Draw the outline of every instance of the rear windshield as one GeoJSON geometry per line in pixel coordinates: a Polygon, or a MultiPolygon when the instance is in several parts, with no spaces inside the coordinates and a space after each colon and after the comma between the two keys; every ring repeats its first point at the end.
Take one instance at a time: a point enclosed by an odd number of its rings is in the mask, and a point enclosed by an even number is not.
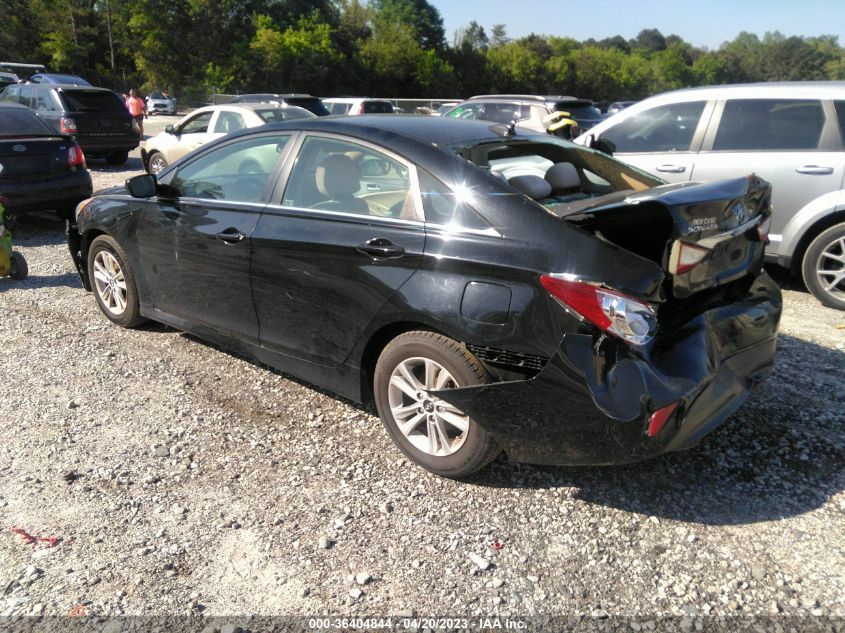
{"type": "Polygon", "coordinates": [[[9,108],[0,108],[0,137],[19,137],[37,135],[54,135],[56,132],[40,119],[31,111],[27,109],[9,108]]]}
{"type": "Polygon", "coordinates": [[[364,113],[370,114],[383,113],[393,113],[394,109],[391,103],[384,101],[365,101],[363,105],[364,113]]]}
{"type": "Polygon", "coordinates": [[[315,118],[314,114],[300,107],[293,106],[286,108],[273,108],[261,110],[256,110],[256,113],[266,122],[282,121],[296,119],[311,118],[315,118]]]}
{"type": "Polygon", "coordinates": [[[124,112],[128,113],[122,101],[114,93],[105,91],[63,90],[60,95],[67,110],[73,112],[97,112],[110,113],[114,114],[124,112]]]}
{"type": "Polygon", "coordinates": [[[315,97],[290,97],[285,99],[286,104],[302,107],[318,116],[326,116],[330,114],[329,110],[325,106],[321,100],[315,97]]]}

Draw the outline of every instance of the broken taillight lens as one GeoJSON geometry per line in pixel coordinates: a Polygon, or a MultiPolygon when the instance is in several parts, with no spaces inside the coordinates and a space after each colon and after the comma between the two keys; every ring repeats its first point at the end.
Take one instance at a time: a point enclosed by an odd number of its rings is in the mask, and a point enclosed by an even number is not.
{"type": "Polygon", "coordinates": [[[771,215],[770,215],[762,221],[757,225],[757,233],[758,239],[762,242],[768,243],[769,239],[769,232],[771,225],[771,215]]]}
{"type": "Polygon", "coordinates": [[[643,345],[653,337],[656,326],[656,314],[651,306],[625,294],[561,276],[555,275],[541,275],[541,283],[546,290],[569,310],[603,330],[635,345],[643,345]]]}

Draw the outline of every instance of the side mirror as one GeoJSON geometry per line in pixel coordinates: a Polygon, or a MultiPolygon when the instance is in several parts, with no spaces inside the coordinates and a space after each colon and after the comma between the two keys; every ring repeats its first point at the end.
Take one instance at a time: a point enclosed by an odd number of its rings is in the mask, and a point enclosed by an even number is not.
{"type": "Polygon", "coordinates": [[[132,197],[137,198],[149,198],[157,195],[157,181],[156,176],[149,174],[141,174],[125,180],[125,187],[132,197]]]}
{"type": "Polygon", "coordinates": [[[604,138],[596,138],[592,135],[588,135],[585,139],[585,145],[593,149],[612,156],[616,148],[614,143],[604,138]]]}
{"type": "Polygon", "coordinates": [[[167,124],[165,127],[164,131],[169,134],[174,134],[176,133],[175,128],[173,124],[167,124]]]}

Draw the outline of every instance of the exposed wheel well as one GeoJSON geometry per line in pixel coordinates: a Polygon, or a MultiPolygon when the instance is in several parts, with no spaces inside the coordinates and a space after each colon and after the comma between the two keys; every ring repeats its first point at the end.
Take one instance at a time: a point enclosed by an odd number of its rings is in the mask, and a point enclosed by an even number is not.
{"type": "Polygon", "coordinates": [[[89,248],[94,239],[101,235],[107,235],[107,232],[97,229],[92,229],[87,231],[86,231],[82,238],[80,246],[80,254],[83,262],[87,262],[89,248]]]}
{"type": "Polygon", "coordinates": [[[845,210],[832,213],[816,221],[804,234],[801,238],[791,258],[791,273],[800,277],[801,273],[804,256],[810,244],[818,235],[832,226],[840,223],[845,222],[845,210]]]}
{"type": "Polygon", "coordinates": [[[447,336],[446,334],[432,327],[416,322],[397,322],[385,326],[373,334],[367,343],[361,358],[361,402],[366,406],[372,405],[374,401],[373,388],[373,378],[376,364],[382,351],[391,340],[405,332],[418,330],[435,332],[447,336]]]}

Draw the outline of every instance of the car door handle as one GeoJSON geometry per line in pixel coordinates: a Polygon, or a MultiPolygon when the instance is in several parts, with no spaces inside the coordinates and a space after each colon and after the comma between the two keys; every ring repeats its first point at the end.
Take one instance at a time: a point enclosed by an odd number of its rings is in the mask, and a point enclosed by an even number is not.
{"type": "Polygon", "coordinates": [[[240,242],[246,238],[246,235],[234,227],[229,227],[216,234],[216,237],[224,242],[232,244],[240,242]]]}
{"type": "Polygon", "coordinates": [[[389,259],[401,257],[405,254],[404,248],[393,243],[389,240],[385,238],[375,238],[369,240],[363,244],[358,245],[356,248],[358,251],[376,258],[383,259],[389,259]]]}
{"type": "Polygon", "coordinates": [[[667,173],[682,173],[686,171],[686,167],[682,165],[665,164],[656,167],[656,171],[667,173]]]}
{"type": "Polygon", "coordinates": [[[379,185],[375,184],[367,184],[366,187],[367,191],[378,191],[382,188],[379,185]]]}
{"type": "Polygon", "coordinates": [[[834,170],[833,167],[826,166],[810,165],[804,165],[796,168],[796,172],[804,174],[823,175],[832,174],[834,170]]]}

